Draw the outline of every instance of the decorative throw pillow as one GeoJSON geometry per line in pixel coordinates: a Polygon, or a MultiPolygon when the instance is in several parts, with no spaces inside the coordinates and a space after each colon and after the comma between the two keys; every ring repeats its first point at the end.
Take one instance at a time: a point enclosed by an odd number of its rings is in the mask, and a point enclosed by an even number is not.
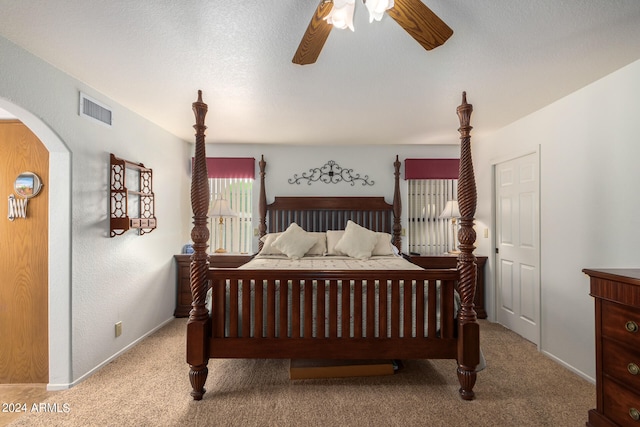
{"type": "MultiPolygon", "coordinates": [[[[276,233],[268,233],[260,239],[263,243],[262,249],[260,252],[261,255],[284,255],[282,251],[272,245],[278,237],[283,233],[281,231],[276,233]]],[[[325,255],[327,251],[327,243],[326,234],[323,232],[306,232],[316,238],[316,243],[309,249],[305,255],[325,255]]]]}
{"type": "Polygon", "coordinates": [[[277,233],[269,233],[263,236],[260,240],[263,242],[263,246],[259,254],[266,255],[283,255],[282,251],[274,247],[273,244],[275,240],[283,233],[279,232],[277,233]]]}
{"type": "Polygon", "coordinates": [[[302,258],[317,242],[317,238],[313,235],[307,232],[295,223],[293,223],[274,241],[273,246],[289,257],[289,258],[296,259],[302,258]]]}
{"type": "Polygon", "coordinates": [[[327,252],[327,242],[326,233],[322,232],[307,232],[307,234],[314,236],[317,242],[307,251],[306,255],[325,255],[327,252]]]}
{"type": "Polygon", "coordinates": [[[344,234],[335,246],[335,250],[343,253],[353,258],[362,259],[366,259],[370,257],[378,239],[376,233],[361,226],[350,220],[349,219],[344,234]]]}
{"type": "Polygon", "coordinates": [[[376,232],[377,241],[375,246],[372,251],[372,256],[385,256],[394,255],[393,246],[391,242],[392,237],[390,233],[376,232]]]}
{"type": "Polygon", "coordinates": [[[345,232],[344,230],[329,230],[326,232],[327,248],[327,255],[344,255],[343,253],[336,251],[335,246],[343,236],[345,232]]]}

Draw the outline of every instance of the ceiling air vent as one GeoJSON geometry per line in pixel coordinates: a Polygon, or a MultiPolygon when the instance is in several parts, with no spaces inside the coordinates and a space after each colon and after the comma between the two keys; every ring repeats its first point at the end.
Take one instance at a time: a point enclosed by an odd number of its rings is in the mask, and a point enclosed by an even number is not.
{"type": "Polygon", "coordinates": [[[112,110],[107,106],[81,92],[80,93],[80,115],[110,127],[112,126],[112,110]]]}

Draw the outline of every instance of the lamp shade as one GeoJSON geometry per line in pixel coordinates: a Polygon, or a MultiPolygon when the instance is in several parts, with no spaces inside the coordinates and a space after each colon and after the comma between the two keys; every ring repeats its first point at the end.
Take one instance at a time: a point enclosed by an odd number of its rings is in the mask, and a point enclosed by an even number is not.
{"type": "Polygon", "coordinates": [[[369,22],[373,22],[374,20],[379,21],[381,20],[383,16],[385,11],[390,9],[394,7],[394,0],[366,0],[365,5],[369,12],[369,22]]]}
{"type": "Polygon", "coordinates": [[[344,29],[348,28],[354,31],[353,19],[355,7],[355,0],[333,0],[333,6],[329,14],[324,18],[328,23],[333,25],[335,28],[344,29]]]}
{"type": "Polygon", "coordinates": [[[231,209],[229,204],[226,199],[219,198],[214,200],[210,208],[209,213],[209,217],[233,217],[237,216],[237,213],[231,209]]]}
{"type": "Polygon", "coordinates": [[[443,219],[452,218],[459,218],[460,216],[459,208],[458,206],[458,202],[454,200],[451,200],[446,203],[445,207],[439,217],[439,218],[443,219]]]}

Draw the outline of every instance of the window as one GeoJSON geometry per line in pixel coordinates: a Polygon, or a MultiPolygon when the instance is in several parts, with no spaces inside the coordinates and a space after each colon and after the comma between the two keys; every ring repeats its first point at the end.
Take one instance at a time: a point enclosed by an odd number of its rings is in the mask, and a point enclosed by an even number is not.
{"type": "Polygon", "coordinates": [[[410,252],[426,255],[436,255],[445,253],[455,247],[451,218],[439,218],[448,200],[456,200],[457,179],[417,179],[408,181],[408,190],[409,194],[408,201],[409,216],[408,235],[408,247],[410,252]]]}
{"type": "Polygon", "coordinates": [[[220,217],[209,217],[209,226],[210,232],[209,251],[213,252],[221,248],[230,253],[248,253],[252,251],[252,195],[253,179],[247,178],[209,178],[210,198],[210,206],[213,206],[216,199],[225,199],[235,216],[224,217],[220,228],[220,217]]]}
{"type": "Polygon", "coordinates": [[[248,253],[252,252],[253,227],[252,222],[252,215],[253,185],[255,177],[255,158],[234,158],[208,157],[207,161],[210,195],[210,210],[209,225],[210,234],[209,247],[209,252],[248,253]],[[217,199],[225,199],[231,212],[227,212],[230,216],[216,217],[212,209],[217,199]]]}
{"type": "Polygon", "coordinates": [[[408,182],[408,249],[410,253],[416,253],[424,255],[439,255],[454,249],[457,245],[456,241],[457,235],[453,227],[451,218],[440,218],[448,201],[457,200],[457,187],[459,164],[459,159],[405,159],[405,178],[408,182]]]}

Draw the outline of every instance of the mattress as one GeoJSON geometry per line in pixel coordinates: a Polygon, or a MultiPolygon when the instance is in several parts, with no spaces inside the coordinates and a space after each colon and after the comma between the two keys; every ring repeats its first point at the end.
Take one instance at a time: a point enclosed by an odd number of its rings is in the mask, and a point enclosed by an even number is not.
{"type": "Polygon", "coordinates": [[[333,255],[327,256],[308,256],[298,259],[291,259],[285,256],[273,255],[258,255],[249,262],[238,268],[241,269],[300,269],[323,270],[421,270],[422,268],[400,256],[391,255],[387,256],[376,256],[366,259],[357,259],[346,256],[333,255]]]}

